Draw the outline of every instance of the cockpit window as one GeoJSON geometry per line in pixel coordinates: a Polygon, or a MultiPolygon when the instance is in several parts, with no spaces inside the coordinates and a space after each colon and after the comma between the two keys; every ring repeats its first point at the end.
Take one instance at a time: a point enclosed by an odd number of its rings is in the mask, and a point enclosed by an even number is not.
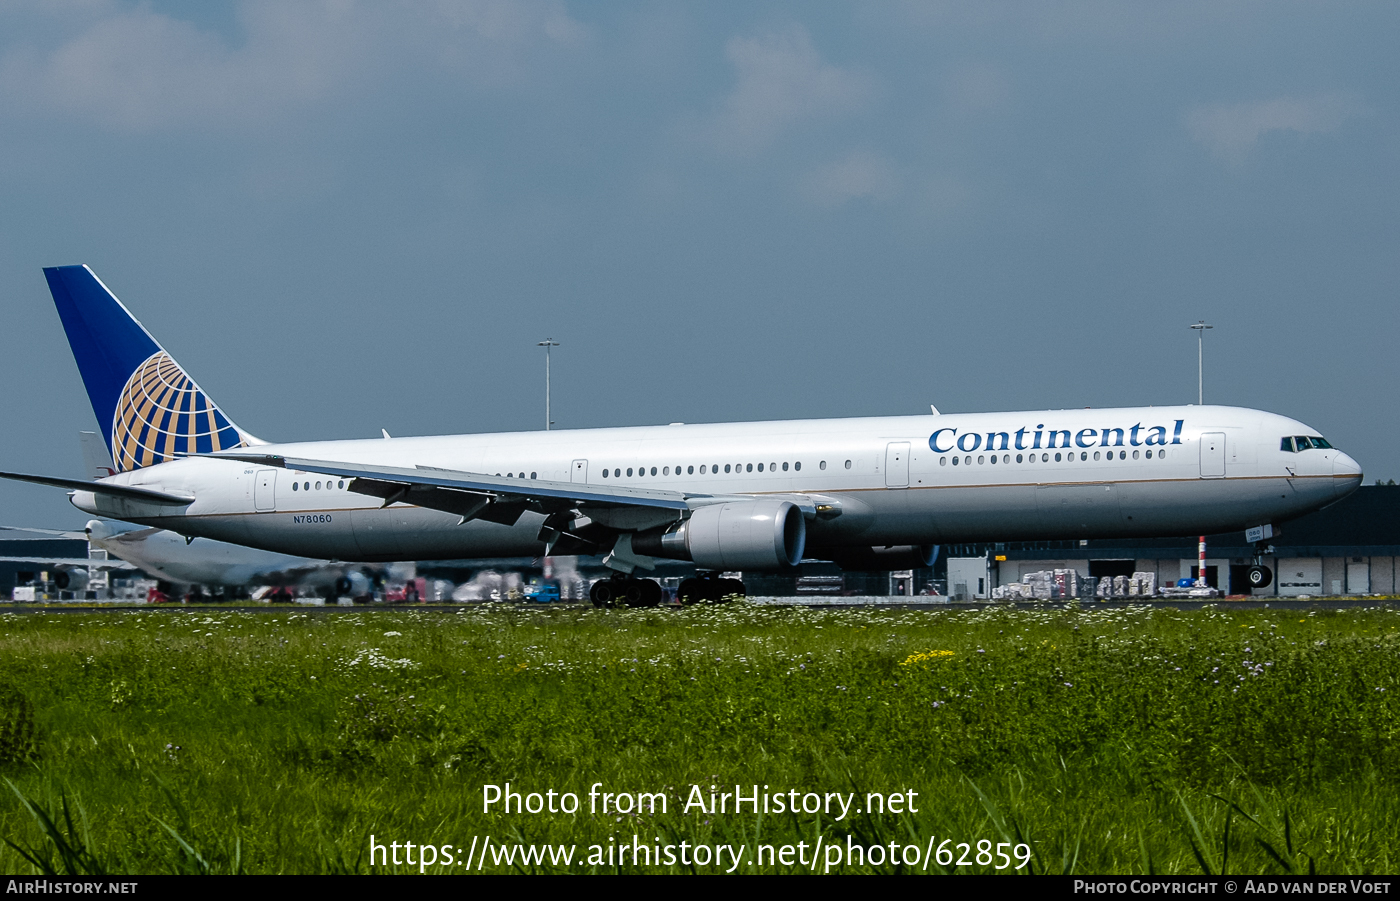
{"type": "Polygon", "coordinates": [[[1288,452],[1299,452],[1309,449],[1332,449],[1330,443],[1323,438],[1315,436],[1294,436],[1281,439],[1281,450],[1288,452]]]}

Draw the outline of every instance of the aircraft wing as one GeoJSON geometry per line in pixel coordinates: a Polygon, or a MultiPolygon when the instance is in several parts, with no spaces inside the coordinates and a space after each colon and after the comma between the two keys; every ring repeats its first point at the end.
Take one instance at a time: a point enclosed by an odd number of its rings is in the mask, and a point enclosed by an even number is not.
{"type": "Polygon", "coordinates": [[[384,507],[398,501],[460,515],[463,522],[476,518],[512,526],[528,508],[547,515],[580,508],[605,526],[626,530],[674,521],[692,507],[727,499],[667,490],[509,478],[422,466],[411,468],[358,464],[254,454],[218,453],[209,456],[351,479],[349,491],[384,499],[384,507]]]}
{"type": "Polygon", "coordinates": [[[84,568],[102,570],[133,570],[137,568],[123,560],[103,560],[84,558],[57,558],[0,556],[0,562],[23,563],[57,567],[63,567],[84,568]]]}

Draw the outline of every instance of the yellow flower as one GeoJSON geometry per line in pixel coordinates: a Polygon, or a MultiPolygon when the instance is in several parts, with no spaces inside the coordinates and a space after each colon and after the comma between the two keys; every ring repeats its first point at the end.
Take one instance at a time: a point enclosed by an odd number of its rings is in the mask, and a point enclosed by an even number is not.
{"type": "Polygon", "coordinates": [[[926,670],[928,665],[955,656],[954,652],[946,650],[936,650],[912,654],[898,665],[907,667],[922,665],[926,670]]]}

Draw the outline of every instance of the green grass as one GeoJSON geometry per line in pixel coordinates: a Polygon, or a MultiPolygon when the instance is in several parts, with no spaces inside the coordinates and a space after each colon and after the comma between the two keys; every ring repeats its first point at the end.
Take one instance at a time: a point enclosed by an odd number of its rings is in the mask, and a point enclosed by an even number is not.
{"type": "Polygon", "coordinates": [[[641,611],[481,608],[448,613],[382,611],[327,614],[163,610],[0,617],[0,786],[0,866],[7,872],[337,872],[370,870],[369,838],[466,847],[474,840],[577,843],[575,870],[589,870],[586,846],[616,839],[746,844],[843,843],[1026,842],[1034,873],[1387,873],[1400,867],[1393,846],[1400,825],[1400,613],[1387,609],[1311,612],[1260,610],[822,611],[731,606],[641,611]],[[833,816],[682,812],[690,785],[806,792],[917,792],[918,813],[833,816]],[[482,813],[482,785],[509,783],[518,791],[573,791],[583,799],[579,815],[482,813]],[[669,792],[667,814],[621,816],[588,813],[588,790],[596,782],[611,792],[669,792]]]}

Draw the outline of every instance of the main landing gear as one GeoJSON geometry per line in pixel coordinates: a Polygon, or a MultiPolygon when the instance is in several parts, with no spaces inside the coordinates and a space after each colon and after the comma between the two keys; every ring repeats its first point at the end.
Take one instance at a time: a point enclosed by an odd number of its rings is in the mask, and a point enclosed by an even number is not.
{"type": "Polygon", "coordinates": [[[656,581],[617,575],[610,578],[602,579],[594,583],[590,589],[590,597],[595,607],[610,608],[618,606],[637,607],[657,607],[662,601],[662,589],[656,581]]]}
{"type": "MultiPolygon", "coordinates": [[[[659,584],[651,579],[616,575],[596,581],[590,588],[590,597],[595,607],[608,608],[621,606],[632,607],[655,607],[661,604],[663,594],[659,584]]],[[[677,591],[680,604],[713,603],[722,602],[736,596],[745,597],[746,590],[742,580],[722,578],[711,573],[682,580],[677,591]]]]}
{"type": "Polygon", "coordinates": [[[726,600],[734,596],[743,597],[747,593],[742,580],[721,578],[711,573],[683,580],[678,587],[678,597],[682,604],[692,604],[704,602],[714,603],[726,600]]]}

